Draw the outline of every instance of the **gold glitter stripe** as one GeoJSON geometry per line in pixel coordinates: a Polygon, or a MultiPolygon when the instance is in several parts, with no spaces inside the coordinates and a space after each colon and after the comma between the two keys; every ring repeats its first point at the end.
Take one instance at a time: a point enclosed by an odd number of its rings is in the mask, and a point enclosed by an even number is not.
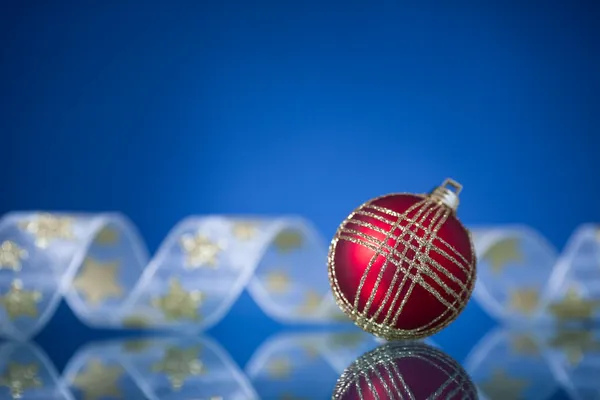
{"type": "MultiPolygon", "coordinates": [[[[454,308],[447,308],[444,312],[424,326],[417,329],[420,331],[425,330],[439,321],[446,317],[448,313],[451,313],[447,320],[447,323],[450,323],[459,312],[463,309],[467,302],[470,296],[467,295],[468,292],[473,290],[474,286],[473,282],[475,278],[475,267],[473,267],[468,274],[466,278],[467,284],[462,287],[459,297],[454,300],[452,304],[454,308]],[[459,307],[455,307],[458,303],[459,307]]],[[[472,247],[472,241],[471,244],[472,247]]]]}
{"type": "MultiPolygon", "coordinates": [[[[409,264],[409,269],[414,266],[417,272],[417,279],[416,279],[412,279],[408,290],[405,296],[403,296],[401,303],[395,314],[391,324],[395,325],[402,311],[414,289],[417,280],[421,278],[421,272],[431,272],[427,266],[427,265],[419,255],[421,254],[421,250],[424,246],[425,250],[424,258],[425,257],[432,261],[429,254],[433,241],[437,235],[437,232],[445,222],[448,216],[448,212],[444,213],[442,210],[440,222],[436,224],[435,219],[431,221],[431,225],[434,225],[433,230],[426,230],[424,237],[426,244],[426,246],[420,245],[419,251],[415,257],[416,259],[414,263],[409,264]],[[430,236],[430,240],[427,240],[427,236],[430,236]]],[[[448,287],[444,282],[443,289],[447,291],[448,287]]],[[[403,286],[399,289],[398,293],[402,292],[403,286]]],[[[455,291],[451,290],[453,297],[455,291]]],[[[439,218],[436,212],[435,218],[439,218]]],[[[437,274],[435,274],[436,278],[437,274]]]]}
{"type": "MultiPolygon", "coordinates": [[[[434,266],[447,277],[452,280],[463,288],[465,285],[462,281],[452,274],[438,262],[432,258],[430,263],[434,266]]],[[[377,237],[369,236],[363,233],[362,235],[365,240],[375,246],[379,245],[377,237]]],[[[405,254],[399,252],[391,246],[387,245],[386,250],[394,253],[394,256],[401,257],[405,254]]],[[[361,234],[362,232],[352,229],[347,228],[342,231],[345,233],[361,234]]],[[[420,248],[412,245],[409,243],[405,244],[405,248],[412,250],[416,252],[420,248]]],[[[358,224],[355,222],[364,222],[358,220],[352,223],[363,226],[367,226],[364,224],[358,224]]],[[[469,270],[464,271],[466,275],[470,274],[469,270]]]]}
{"type": "MultiPolygon", "coordinates": [[[[387,265],[389,265],[390,253],[387,252],[384,263],[381,267],[375,283],[374,290],[372,290],[370,296],[364,309],[363,313],[366,317],[381,283],[387,265]]],[[[394,231],[399,228],[393,226],[386,235],[386,238],[378,243],[378,251],[373,254],[369,263],[374,263],[377,259],[379,255],[383,255],[383,249],[388,246],[388,240],[394,235],[394,231]]],[[[398,219],[395,224],[399,227],[401,234],[396,236],[393,248],[395,251],[402,236],[406,230],[410,230],[410,225],[405,226],[401,226],[402,219],[398,219]]],[[[419,210],[414,218],[418,218],[427,208],[427,202],[419,210]]],[[[377,311],[378,314],[384,305],[380,305],[377,311]]],[[[430,211],[422,217],[424,221],[430,211]]],[[[374,316],[370,319],[374,320],[376,317],[374,316]]],[[[406,248],[404,253],[407,253],[406,248]]]]}
{"type": "MultiPolygon", "coordinates": [[[[377,319],[380,313],[386,305],[392,293],[397,280],[400,276],[400,271],[396,267],[393,279],[387,292],[383,302],[381,306],[373,316],[372,319],[375,320],[377,319]]],[[[400,287],[396,292],[391,304],[388,308],[385,319],[384,319],[383,323],[386,323],[390,316],[391,312],[399,297],[401,289],[403,285],[401,281],[400,287]]],[[[423,219],[427,218],[430,213],[434,210],[438,209],[440,207],[432,207],[427,210],[427,213],[424,214],[423,219]]],[[[405,247],[401,257],[406,258],[408,251],[408,247],[405,247]]],[[[403,231],[401,236],[398,237],[398,240],[405,235],[403,231]]],[[[394,248],[394,252],[397,252],[396,248],[394,248]]],[[[404,274],[403,281],[406,276],[404,274]]],[[[396,244],[397,247],[397,241],[396,244]]]]}
{"type": "MultiPolygon", "coordinates": [[[[450,308],[450,304],[432,287],[426,282],[419,278],[418,283],[425,289],[436,296],[441,303],[450,308]]],[[[367,244],[366,242],[360,240],[353,237],[349,237],[341,236],[340,239],[347,240],[356,244],[362,245],[367,248],[371,250],[375,251],[376,248],[367,244]]],[[[399,261],[391,260],[391,262],[395,265],[404,273],[408,275],[413,279],[417,277],[409,274],[407,269],[402,266],[403,262],[399,261]]],[[[436,283],[440,284],[440,286],[445,284],[436,276],[437,280],[432,276],[430,277],[436,281],[436,283]]],[[[447,293],[456,296],[457,294],[453,292],[450,288],[447,288],[447,293]]]]}
{"type": "MultiPolygon", "coordinates": [[[[439,285],[443,288],[446,293],[450,295],[455,299],[459,298],[457,293],[456,293],[441,280],[438,275],[430,272],[425,275],[431,278],[439,285]]],[[[410,267],[406,268],[405,269],[404,264],[409,262],[412,260],[406,258],[399,260],[390,260],[389,262],[399,268],[402,273],[408,274],[412,279],[416,275],[410,275],[409,271],[410,267]]],[[[340,239],[346,240],[362,246],[366,248],[374,251],[375,247],[360,239],[352,236],[341,236],[340,239]]],[[[419,282],[421,282],[429,287],[429,284],[419,278],[419,282]]],[[[431,290],[439,295],[439,293],[432,288],[431,290]]]]}
{"type": "MultiPolygon", "coordinates": [[[[354,308],[358,310],[360,296],[365,283],[367,277],[375,261],[376,257],[372,257],[369,262],[362,276],[358,286],[357,291],[355,295],[354,308]]],[[[397,229],[400,222],[398,220],[392,225],[392,229],[386,233],[385,238],[383,242],[387,242],[390,238],[396,228],[397,229]]],[[[409,214],[413,210],[421,206],[421,204],[427,201],[426,199],[419,202],[408,208],[405,212],[405,214],[409,214]]],[[[382,247],[378,246],[373,250],[377,253],[374,255],[379,255],[382,247]]],[[[352,219],[351,217],[348,222],[351,223],[352,219]]]]}
{"type": "MultiPolygon", "coordinates": [[[[464,265],[457,260],[451,255],[446,253],[443,249],[437,247],[433,250],[442,256],[456,264],[464,273],[468,273],[468,268],[469,264],[467,260],[462,256],[460,257],[466,261],[464,261],[466,265],[464,265]]],[[[379,220],[382,222],[389,223],[389,221],[381,217],[377,214],[370,213],[368,212],[358,211],[357,214],[371,217],[379,220]]],[[[364,222],[364,226],[368,227],[378,232],[385,233],[386,231],[366,221],[360,221],[364,222]]],[[[447,247],[453,252],[457,253],[457,250],[439,237],[436,239],[447,247]]],[[[421,237],[417,235],[417,232],[412,232],[414,240],[418,242],[423,241],[421,237]]],[[[426,230],[426,228],[421,225],[417,223],[418,229],[426,230]]]]}
{"type": "MultiPolygon", "coordinates": [[[[367,238],[371,238],[367,234],[359,231],[351,230],[346,230],[352,235],[341,235],[339,239],[353,242],[374,251],[376,246],[368,241],[367,238]]],[[[408,264],[414,261],[414,260],[407,257],[404,253],[402,253],[388,245],[383,246],[389,249],[399,260],[392,259],[394,258],[386,260],[396,266],[403,268],[404,263],[408,264]]],[[[445,292],[451,295],[456,299],[458,295],[455,293],[440,279],[438,274],[433,272],[433,270],[426,265],[422,272],[426,272],[426,276],[429,276],[441,286],[445,288],[445,292]]],[[[449,277],[451,273],[445,269],[440,267],[440,271],[449,277]]],[[[465,289],[469,286],[460,283],[461,289],[465,289]]],[[[402,272],[407,270],[405,268],[402,272]]]]}
{"type": "MultiPolygon", "coordinates": [[[[371,208],[375,210],[390,216],[393,217],[399,218],[401,214],[395,211],[379,206],[368,203],[364,208],[371,208]]],[[[465,264],[469,265],[468,261],[461,253],[457,251],[447,242],[441,238],[437,238],[440,242],[452,250],[465,264]]],[[[449,209],[452,214],[454,212],[450,209],[449,209]]],[[[423,229],[425,227],[419,227],[423,229]]]]}

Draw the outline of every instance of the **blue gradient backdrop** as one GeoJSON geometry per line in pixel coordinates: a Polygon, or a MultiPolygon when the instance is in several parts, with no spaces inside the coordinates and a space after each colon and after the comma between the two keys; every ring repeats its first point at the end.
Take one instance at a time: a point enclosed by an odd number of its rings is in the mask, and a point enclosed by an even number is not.
{"type": "MultiPolygon", "coordinates": [[[[176,221],[190,214],[229,213],[297,213],[313,220],[326,237],[333,234],[339,222],[357,205],[374,196],[395,191],[426,191],[450,175],[465,185],[459,215],[466,224],[524,222],[543,232],[559,248],[579,223],[600,220],[600,152],[600,24],[599,2],[434,1],[340,1],[84,2],[56,1],[4,1],[0,13],[0,85],[1,183],[0,212],[25,209],[93,211],[116,210],[126,213],[141,229],[152,251],[176,221]]],[[[224,322],[211,331],[242,365],[265,336],[282,328],[267,319],[245,295],[224,322]],[[252,323],[252,327],[239,336],[240,327],[252,323]]],[[[39,338],[60,368],[78,345],[111,334],[87,330],[65,306],[39,338]]],[[[438,342],[454,346],[459,360],[494,323],[473,303],[455,324],[439,335],[438,342]]]]}

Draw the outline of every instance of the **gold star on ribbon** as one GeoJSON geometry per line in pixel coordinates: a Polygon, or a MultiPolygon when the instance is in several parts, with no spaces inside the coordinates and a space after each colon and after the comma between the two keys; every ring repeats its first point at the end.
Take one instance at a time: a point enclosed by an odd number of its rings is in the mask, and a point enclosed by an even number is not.
{"type": "Polygon", "coordinates": [[[591,320],[595,312],[600,306],[600,301],[594,300],[587,300],[582,297],[575,288],[570,288],[562,300],[549,305],[549,310],[554,316],[554,317],[560,321],[577,320],[591,320]]]}
{"type": "Polygon", "coordinates": [[[518,240],[514,238],[507,238],[493,244],[486,252],[483,257],[483,258],[487,259],[493,272],[498,275],[510,262],[516,263],[523,262],[524,258],[521,252],[519,245],[518,240]]]}
{"type": "Polygon", "coordinates": [[[525,389],[530,385],[526,380],[509,377],[503,370],[497,369],[492,374],[491,378],[481,384],[480,387],[489,400],[504,400],[513,399],[515,400],[524,398],[523,393],[525,389]]]}
{"type": "Polygon", "coordinates": [[[185,253],[186,258],[185,265],[187,269],[194,269],[206,266],[213,268],[218,268],[217,258],[222,249],[219,245],[200,233],[195,234],[197,235],[183,235],[180,242],[181,246],[185,253]]]}
{"type": "Polygon", "coordinates": [[[118,282],[117,278],[119,266],[119,262],[103,263],[95,260],[88,257],[84,262],[83,268],[73,282],[73,287],[82,294],[90,305],[96,306],[103,302],[109,298],[120,298],[123,294],[123,288],[118,282]]]}
{"type": "Polygon", "coordinates": [[[255,222],[245,221],[236,222],[233,227],[233,233],[235,237],[241,240],[251,240],[256,236],[257,232],[257,225],[255,222]]]}
{"type": "Polygon", "coordinates": [[[112,228],[108,227],[104,227],[96,236],[94,242],[96,244],[104,245],[108,245],[115,244],[119,239],[119,235],[118,231],[112,228]]]}
{"type": "Polygon", "coordinates": [[[23,290],[23,286],[21,280],[14,280],[11,285],[11,289],[4,295],[0,297],[0,303],[5,309],[10,319],[14,320],[19,317],[28,317],[35,318],[38,316],[37,303],[41,300],[42,296],[40,292],[34,291],[27,291],[23,290]]]}
{"type": "Polygon", "coordinates": [[[531,336],[524,334],[520,334],[513,337],[511,341],[511,347],[515,353],[523,355],[535,356],[539,355],[539,347],[535,340],[531,336]]]}
{"type": "Polygon", "coordinates": [[[186,349],[172,348],[167,350],[162,360],[156,363],[152,366],[152,370],[166,375],[174,391],[178,391],[183,387],[185,380],[191,377],[200,375],[206,372],[205,366],[199,358],[200,346],[186,349]]]}
{"type": "Polygon", "coordinates": [[[288,229],[289,230],[284,230],[278,233],[273,242],[276,249],[280,252],[285,253],[290,252],[299,248],[302,247],[304,240],[302,233],[299,231],[288,229]]]}
{"type": "Polygon", "coordinates": [[[9,362],[0,378],[0,386],[7,387],[10,391],[13,399],[19,399],[23,397],[24,393],[28,390],[42,386],[42,382],[38,376],[39,366],[37,363],[21,364],[13,362],[9,362]]]}
{"type": "Polygon", "coordinates": [[[281,294],[285,293],[289,290],[290,284],[290,280],[289,276],[286,272],[282,271],[272,271],[265,276],[265,281],[266,287],[268,291],[274,294],[281,294]]]}
{"type": "Polygon", "coordinates": [[[0,246],[0,269],[10,269],[14,271],[20,271],[22,266],[21,262],[28,257],[28,252],[20,247],[14,242],[8,240],[3,242],[0,246]]]}
{"type": "Polygon", "coordinates": [[[531,316],[538,309],[539,303],[539,293],[537,289],[519,289],[512,292],[510,299],[510,304],[511,308],[525,315],[531,316]]]}
{"type": "Polygon", "coordinates": [[[186,291],[182,286],[178,279],[172,278],[169,284],[169,290],[166,295],[156,298],[152,301],[153,306],[161,310],[164,315],[166,320],[172,320],[189,319],[197,322],[200,318],[198,310],[202,303],[204,298],[203,292],[197,291],[186,291]]]}
{"type": "Polygon", "coordinates": [[[589,352],[600,352],[600,341],[595,338],[592,331],[580,330],[562,330],[561,328],[549,342],[550,347],[561,349],[565,354],[567,359],[572,366],[578,365],[582,360],[585,354],[589,352]]]}
{"type": "Polygon", "coordinates": [[[268,375],[273,379],[280,380],[286,379],[290,377],[292,369],[292,365],[290,361],[287,357],[280,357],[272,360],[268,363],[266,367],[268,375]]]}
{"type": "Polygon", "coordinates": [[[82,392],[84,400],[97,400],[106,398],[115,399],[122,399],[123,396],[117,382],[121,377],[123,373],[122,367],[118,366],[108,366],[97,360],[91,360],[88,364],[84,372],[77,375],[74,380],[73,385],[82,392]]]}
{"type": "Polygon", "coordinates": [[[306,294],[305,300],[301,305],[298,310],[299,313],[305,315],[310,315],[315,313],[319,308],[323,300],[322,296],[318,293],[309,289],[306,294]]]}
{"type": "Polygon", "coordinates": [[[57,217],[50,214],[39,214],[32,220],[19,223],[20,228],[31,234],[35,237],[35,243],[38,247],[45,248],[54,240],[70,240],[74,238],[72,227],[73,219],[66,217],[57,217]]]}

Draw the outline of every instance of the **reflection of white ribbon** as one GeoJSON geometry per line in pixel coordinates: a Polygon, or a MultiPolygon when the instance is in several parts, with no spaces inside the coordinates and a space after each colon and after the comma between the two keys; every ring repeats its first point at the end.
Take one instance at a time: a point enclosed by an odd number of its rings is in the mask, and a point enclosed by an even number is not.
{"type": "Polygon", "coordinates": [[[597,397],[597,374],[600,363],[600,330],[577,330],[564,328],[556,329],[518,330],[500,328],[489,333],[475,345],[464,363],[465,367],[479,388],[482,399],[511,398],[525,398],[535,400],[545,400],[550,398],[560,387],[568,392],[571,399],[584,400],[597,397]]]}
{"type": "Polygon", "coordinates": [[[9,343],[0,346],[0,398],[19,398],[26,399],[71,400],[75,398],[97,399],[110,398],[162,400],[161,399],[198,399],[215,400],[233,399],[256,400],[263,398],[323,398],[331,395],[331,390],[343,368],[336,367],[350,358],[354,360],[364,352],[377,346],[378,342],[373,336],[358,331],[335,333],[308,333],[277,336],[269,340],[257,350],[246,368],[249,377],[236,365],[224,349],[213,340],[206,337],[156,338],[150,337],[93,343],[78,350],[68,363],[60,378],[46,355],[33,344],[9,343]],[[318,392],[324,395],[317,397],[306,396],[318,392]]]}
{"type": "Polygon", "coordinates": [[[574,232],[561,256],[540,234],[525,226],[498,226],[472,229],[478,260],[478,276],[473,298],[491,315],[502,321],[512,324],[545,324],[549,322],[557,322],[563,325],[578,325],[600,319],[600,227],[591,225],[583,225],[574,232]]]}
{"type": "Polygon", "coordinates": [[[82,321],[92,326],[117,328],[126,327],[168,329],[191,333],[199,332],[215,324],[223,318],[245,288],[268,315],[282,322],[307,323],[320,323],[340,320],[341,313],[334,304],[326,278],[322,280],[327,251],[325,242],[306,221],[294,217],[270,218],[252,218],[213,216],[188,218],[179,223],[168,235],[151,260],[138,232],[128,219],[119,214],[98,214],[14,213],[0,219],[0,278],[0,334],[17,339],[27,338],[36,333],[50,319],[62,297],[82,321]]]}
{"type": "Polygon", "coordinates": [[[33,398],[52,400],[74,400],[73,396],[59,376],[54,366],[42,350],[33,344],[9,343],[0,344],[0,398],[7,399],[22,399],[33,398]],[[30,396],[32,394],[38,397],[30,396]]]}

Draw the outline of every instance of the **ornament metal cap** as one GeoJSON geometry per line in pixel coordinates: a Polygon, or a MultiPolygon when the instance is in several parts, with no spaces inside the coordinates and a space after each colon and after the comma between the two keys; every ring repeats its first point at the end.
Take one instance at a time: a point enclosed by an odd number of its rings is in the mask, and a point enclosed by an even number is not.
{"type": "Polygon", "coordinates": [[[458,196],[462,189],[462,185],[450,178],[447,178],[443,183],[443,184],[434,189],[430,194],[431,198],[448,207],[455,211],[457,210],[459,203],[459,198],[458,196]]]}

